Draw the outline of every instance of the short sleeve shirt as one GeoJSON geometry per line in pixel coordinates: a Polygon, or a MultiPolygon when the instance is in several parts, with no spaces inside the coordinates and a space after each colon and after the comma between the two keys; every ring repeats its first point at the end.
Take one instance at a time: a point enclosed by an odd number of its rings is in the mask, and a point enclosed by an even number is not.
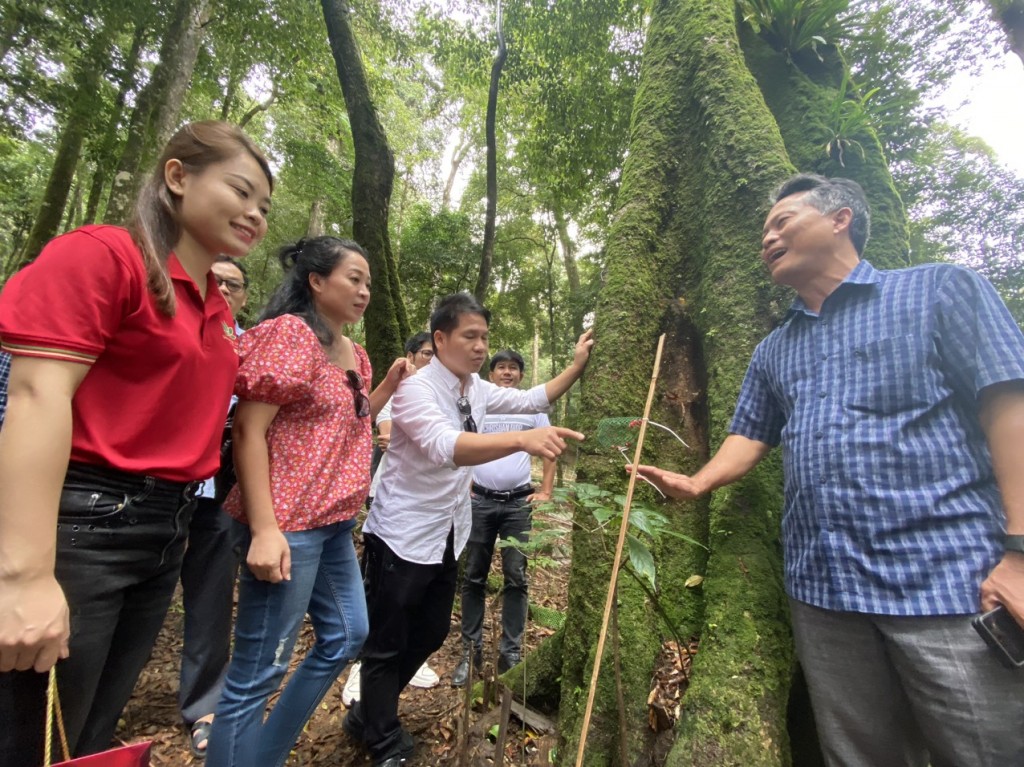
{"type": "MultiPolygon", "coordinates": [[[[473,480],[477,485],[500,492],[508,491],[530,483],[531,477],[531,456],[525,452],[517,452],[499,459],[473,467],[473,480]]],[[[489,414],[480,432],[489,434],[522,431],[549,426],[550,422],[546,413],[536,414],[489,414]]]]}
{"type": "Polygon", "coordinates": [[[176,297],[175,315],[162,314],[148,289],[141,255],[126,229],[109,226],[85,226],[50,241],[36,261],[12,277],[0,296],[0,338],[6,352],[91,365],[73,398],[71,460],[174,481],[193,481],[212,475],[218,467],[223,420],[238,366],[233,316],[211,273],[207,275],[205,298],[172,253],[167,262],[176,297]]]}
{"type": "Polygon", "coordinates": [[[797,299],[784,323],[757,346],[744,381],[730,431],[783,449],[785,505],[782,522],[787,592],[797,600],[828,609],[890,615],[970,614],[979,610],[979,586],[1001,557],[1005,518],[985,436],[978,418],[978,395],[984,388],[1000,382],[1024,380],[1024,336],[989,283],[970,270],[950,265],[930,265],[883,272],[862,261],[814,315],[797,299]]]}
{"type": "MultiPolygon", "coordinates": [[[[355,395],[344,370],[331,363],[314,333],[299,316],[284,315],[265,321],[245,333],[240,340],[240,364],[235,390],[239,399],[281,406],[267,432],[272,500],[279,529],[288,532],[314,529],[353,518],[364,504],[370,487],[371,431],[370,418],[356,416],[355,395]]],[[[225,501],[224,509],[237,520],[247,522],[239,487],[234,487],[225,501]]],[[[369,358],[361,346],[353,343],[358,369],[364,385],[373,378],[369,358]]]]}

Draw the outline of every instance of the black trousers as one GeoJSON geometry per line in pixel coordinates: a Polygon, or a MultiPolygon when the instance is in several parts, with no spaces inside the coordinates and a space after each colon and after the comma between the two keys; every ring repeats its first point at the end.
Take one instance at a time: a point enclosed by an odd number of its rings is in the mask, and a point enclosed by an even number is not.
{"type": "MultiPolygon", "coordinates": [[[[56,576],[70,608],[71,635],[68,658],[57,663],[57,674],[61,704],[71,750],[76,757],[108,749],[119,719],[155,643],[177,582],[197,483],[177,483],[74,463],[68,470],[60,501],[57,535],[56,576]]],[[[14,672],[0,676],[0,765],[26,767],[42,763],[46,674],[14,672]]]]}
{"type": "Polygon", "coordinates": [[[230,656],[234,588],[240,561],[240,543],[233,534],[232,520],[212,498],[200,497],[188,528],[188,540],[180,574],[184,613],[184,628],[179,689],[179,707],[185,724],[191,725],[199,719],[214,713],[219,699],[230,656]]]}
{"type": "Polygon", "coordinates": [[[393,552],[384,541],[372,534],[364,534],[366,558],[365,581],[369,619],[369,634],[362,650],[360,712],[364,725],[365,741],[374,759],[383,759],[398,751],[401,743],[401,727],[398,717],[399,694],[430,655],[442,646],[450,627],[458,567],[453,550],[453,533],[450,529],[443,560],[440,564],[423,565],[406,561],[393,552]]]}

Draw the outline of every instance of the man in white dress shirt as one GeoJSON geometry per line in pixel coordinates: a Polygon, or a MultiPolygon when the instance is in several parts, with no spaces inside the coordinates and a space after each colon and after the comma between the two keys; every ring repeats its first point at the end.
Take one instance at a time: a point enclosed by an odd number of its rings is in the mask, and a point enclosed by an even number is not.
{"type": "Polygon", "coordinates": [[[347,734],[366,743],[376,767],[400,767],[413,752],[412,738],[400,725],[397,712],[399,694],[429,655],[440,648],[449,631],[457,574],[457,560],[469,538],[472,517],[470,499],[471,467],[522,451],[553,460],[566,449],[566,438],[583,439],[583,435],[568,429],[551,426],[524,431],[487,434],[478,433],[488,413],[544,413],[582,374],[593,343],[590,330],[578,339],[572,363],[551,381],[526,391],[501,387],[481,379],[477,373],[487,357],[490,313],[469,294],[459,293],[444,298],[431,317],[430,330],[436,356],[429,364],[401,384],[393,399],[391,437],[386,468],[363,529],[366,552],[365,577],[370,630],[361,654],[361,700],[351,709],[343,724],[347,734]]]}

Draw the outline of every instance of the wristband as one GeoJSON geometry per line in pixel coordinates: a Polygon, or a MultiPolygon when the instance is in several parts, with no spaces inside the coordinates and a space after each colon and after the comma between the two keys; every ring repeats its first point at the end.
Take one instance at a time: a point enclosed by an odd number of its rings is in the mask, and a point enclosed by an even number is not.
{"type": "Polygon", "coordinates": [[[1015,552],[1024,554],[1024,535],[1008,535],[1005,536],[1004,545],[1005,551],[1010,552],[1015,552]]]}

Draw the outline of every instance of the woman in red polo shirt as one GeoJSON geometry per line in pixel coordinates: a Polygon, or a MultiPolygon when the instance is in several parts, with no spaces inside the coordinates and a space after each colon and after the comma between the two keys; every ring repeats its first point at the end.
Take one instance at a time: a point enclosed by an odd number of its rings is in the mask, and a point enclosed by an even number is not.
{"type": "Polygon", "coordinates": [[[170,141],[140,194],[129,227],[86,226],[52,240],[34,263],[11,279],[0,297],[0,336],[4,350],[13,354],[6,421],[0,436],[0,722],[0,763],[29,765],[41,763],[45,673],[57,660],[63,713],[72,750],[76,756],[108,749],[120,715],[157,636],[177,580],[197,480],[217,471],[222,426],[237,368],[233,319],[210,270],[219,255],[244,256],[264,235],[273,179],[265,156],[237,127],[213,121],[186,125],[170,141]]]}
{"type": "Polygon", "coordinates": [[[237,536],[246,542],[246,564],[240,575],[234,648],[211,732],[207,757],[207,767],[282,766],[310,715],[346,665],[359,652],[368,629],[364,591],[352,539],[355,518],[366,499],[370,483],[371,421],[404,377],[415,370],[404,357],[396,361],[375,391],[367,393],[372,370],[365,350],[343,334],[344,327],[359,321],[370,299],[370,274],[366,253],[356,242],[323,236],[285,248],[281,255],[287,274],[263,314],[263,321],[242,337],[236,393],[239,398],[234,424],[235,458],[239,482],[223,506],[236,521],[237,536]],[[317,640],[288,682],[265,723],[266,702],[283,680],[305,613],[309,614],[317,640]]]}

